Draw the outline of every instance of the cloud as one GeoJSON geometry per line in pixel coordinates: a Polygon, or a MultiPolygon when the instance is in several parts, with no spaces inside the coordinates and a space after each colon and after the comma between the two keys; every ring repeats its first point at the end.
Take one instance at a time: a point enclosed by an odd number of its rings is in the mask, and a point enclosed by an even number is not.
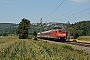
{"type": "Polygon", "coordinates": [[[69,1],[79,2],[90,1],[88,0],[71,0],[69,1]]]}
{"type": "Polygon", "coordinates": [[[0,2],[7,3],[17,3],[12,1],[7,0],[0,0],[0,2]]]}

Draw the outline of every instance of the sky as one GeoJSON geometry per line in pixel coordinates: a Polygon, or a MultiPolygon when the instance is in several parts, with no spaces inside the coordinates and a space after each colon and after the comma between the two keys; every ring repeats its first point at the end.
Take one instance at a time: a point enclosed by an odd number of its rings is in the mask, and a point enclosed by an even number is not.
{"type": "Polygon", "coordinates": [[[90,20],[90,0],[0,0],[0,23],[17,23],[17,24],[23,19],[21,18],[25,18],[31,21],[31,23],[36,23],[38,22],[39,24],[41,17],[42,19],[42,21],[45,22],[54,22],[63,23],[67,23],[69,21],[71,23],[73,23],[86,20],[90,20]]]}

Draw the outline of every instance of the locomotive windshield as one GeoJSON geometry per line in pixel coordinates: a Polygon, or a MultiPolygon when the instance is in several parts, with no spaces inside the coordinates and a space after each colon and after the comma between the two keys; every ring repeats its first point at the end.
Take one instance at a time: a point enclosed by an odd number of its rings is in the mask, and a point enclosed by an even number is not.
{"type": "Polygon", "coordinates": [[[61,30],[63,29],[59,30],[59,32],[65,32],[65,30],[61,30]]]}

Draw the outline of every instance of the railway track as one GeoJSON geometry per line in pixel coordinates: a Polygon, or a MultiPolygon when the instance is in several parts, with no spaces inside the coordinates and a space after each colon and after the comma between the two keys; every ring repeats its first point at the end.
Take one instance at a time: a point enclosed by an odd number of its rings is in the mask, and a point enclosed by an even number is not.
{"type": "Polygon", "coordinates": [[[70,41],[68,42],[63,42],[63,43],[75,45],[86,47],[90,47],[90,43],[80,42],[74,42],[70,41]]]}
{"type": "Polygon", "coordinates": [[[50,43],[59,44],[65,44],[70,45],[73,49],[78,50],[80,50],[84,52],[85,53],[86,53],[90,54],[90,43],[82,42],[75,42],[69,41],[63,42],[59,42],[51,40],[43,40],[46,41],[50,43]]]}
{"type": "Polygon", "coordinates": [[[90,43],[82,42],[74,42],[72,41],[60,42],[52,40],[48,40],[50,43],[52,41],[54,43],[59,43],[57,44],[61,43],[74,45],[86,47],[89,47],[90,49],[90,43]]]}

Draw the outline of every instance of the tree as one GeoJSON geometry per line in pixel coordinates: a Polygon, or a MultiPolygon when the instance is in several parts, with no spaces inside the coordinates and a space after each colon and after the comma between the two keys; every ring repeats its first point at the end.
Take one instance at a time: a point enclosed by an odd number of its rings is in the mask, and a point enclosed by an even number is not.
{"type": "Polygon", "coordinates": [[[77,39],[79,36],[77,32],[75,32],[73,36],[74,39],[77,39]]]}
{"type": "Polygon", "coordinates": [[[36,38],[37,34],[36,31],[33,32],[34,40],[37,40],[37,36],[36,38]]]}
{"type": "Polygon", "coordinates": [[[33,37],[34,35],[36,38],[37,34],[35,30],[33,33],[33,37]]]}
{"type": "Polygon", "coordinates": [[[19,36],[19,39],[26,39],[28,36],[28,30],[30,27],[30,21],[24,18],[23,18],[21,22],[20,21],[18,28],[17,26],[16,32],[19,36]]]}

